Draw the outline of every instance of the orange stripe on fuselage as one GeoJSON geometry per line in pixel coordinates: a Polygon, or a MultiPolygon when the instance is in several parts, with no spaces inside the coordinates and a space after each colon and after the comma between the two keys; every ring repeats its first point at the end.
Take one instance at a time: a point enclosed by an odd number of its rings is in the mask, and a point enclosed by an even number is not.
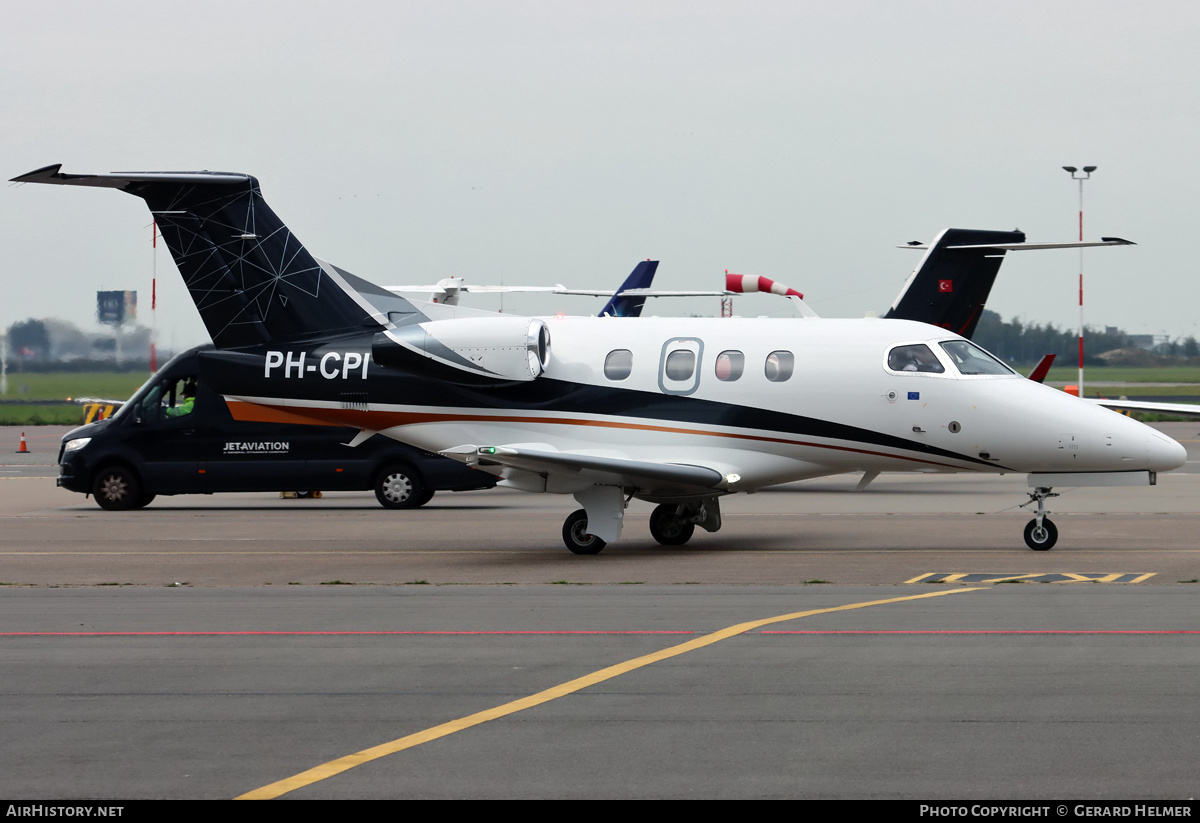
{"type": "Polygon", "coordinates": [[[937,461],[864,449],[783,438],[676,427],[563,417],[539,417],[412,412],[368,411],[355,409],[311,408],[300,414],[291,410],[296,407],[280,407],[242,401],[227,401],[234,419],[261,422],[298,423],[313,425],[341,426],[376,431],[401,426],[424,423],[461,422],[514,423],[581,426],[704,436],[809,447],[904,460],[934,466],[958,469],[962,467],[937,461]]]}

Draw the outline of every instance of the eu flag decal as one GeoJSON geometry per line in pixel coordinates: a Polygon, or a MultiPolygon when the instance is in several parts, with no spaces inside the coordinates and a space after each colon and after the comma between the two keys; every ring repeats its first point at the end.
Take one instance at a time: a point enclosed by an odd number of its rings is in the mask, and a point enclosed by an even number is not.
{"type": "Polygon", "coordinates": [[[907,398],[910,400],[920,400],[920,395],[919,391],[909,391],[907,394],[907,398]]]}

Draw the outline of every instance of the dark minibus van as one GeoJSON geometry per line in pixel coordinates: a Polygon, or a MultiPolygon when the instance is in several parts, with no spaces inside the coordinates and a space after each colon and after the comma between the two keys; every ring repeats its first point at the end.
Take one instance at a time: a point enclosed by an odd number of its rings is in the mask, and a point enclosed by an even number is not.
{"type": "Polygon", "coordinates": [[[158,495],[264,491],[301,492],[373,489],[380,504],[389,508],[414,508],[426,504],[436,491],[491,488],[498,478],[449,459],[377,435],[353,448],[347,446],[358,430],[331,426],[234,421],[223,398],[210,390],[200,378],[198,352],[212,347],[202,346],[178,355],[157,372],[112,417],[80,427],[65,435],[60,449],[58,487],[92,496],[104,510],[126,510],[146,506],[158,495]]]}

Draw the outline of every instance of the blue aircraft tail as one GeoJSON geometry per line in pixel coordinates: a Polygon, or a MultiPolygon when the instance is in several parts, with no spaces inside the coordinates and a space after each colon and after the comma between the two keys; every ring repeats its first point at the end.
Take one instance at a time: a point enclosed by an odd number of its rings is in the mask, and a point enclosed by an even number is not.
{"type": "Polygon", "coordinates": [[[362,303],[334,270],[322,267],[266,204],[256,179],[250,175],[210,172],[154,173],[120,173],[100,175],[63,174],[57,164],[17,177],[13,181],[114,188],[143,198],[149,207],[214,343],[220,348],[243,348],[275,340],[297,341],[360,332],[380,326],[372,311],[362,303]]]}
{"type": "Polygon", "coordinates": [[[598,316],[633,317],[640,316],[646,297],[645,295],[638,295],[622,296],[622,292],[629,289],[641,289],[650,287],[656,272],[659,261],[646,260],[639,263],[601,310],[598,316]]]}

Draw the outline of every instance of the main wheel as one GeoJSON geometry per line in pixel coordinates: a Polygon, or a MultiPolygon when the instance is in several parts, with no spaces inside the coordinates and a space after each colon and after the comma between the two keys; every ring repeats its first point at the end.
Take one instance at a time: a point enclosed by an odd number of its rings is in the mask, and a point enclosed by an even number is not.
{"type": "Polygon", "coordinates": [[[1048,551],[1055,545],[1058,538],[1058,531],[1055,525],[1047,518],[1043,518],[1042,527],[1038,529],[1036,519],[1030,521],[1024,529],[1024,538],[1028,547],[1035,551],[1048,551]]]}
{"type": "Polygon", "coordinates": [[[127,510],[140,507],[143,496],[139,479],[133,471],[125,467],[115,466],[103,470],[97,474],[93,487],[93,495],[97,504],[103,509],[115,511],[127,510]]]}
{"type": "Polygon", "coordinates": [[[666,546],[674,546],[686,544],[693,535],[695,527],[693,523],[687,522],[676,514],[677,505],[663,504],[656,507],[650,517],[649,526],[652,537],[659,543],[666,546]]]}
{"type": "Polygon", "coordinates": [[[393,509],[411,509],[425,504],[432,496],[432,492],[426,488],[420,476],[406,466],[396,465],[387,468],[378,475],[374,488],[377,499],[382,506],[393,509]]]}
{"type": "Polygon", "coordinates": [[[573,553],[583,555],[591,555],[598,554],[606,545],[605,541],[587,532],[587,519],[586,510],[580,508],[568,516],[564,522],[562,534],[565,545],[573,553]]]}

